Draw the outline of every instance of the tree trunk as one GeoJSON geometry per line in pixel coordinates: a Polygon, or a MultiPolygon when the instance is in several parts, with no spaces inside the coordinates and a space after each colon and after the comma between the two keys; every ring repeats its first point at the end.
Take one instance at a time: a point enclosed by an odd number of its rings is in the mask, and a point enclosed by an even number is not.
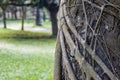
{"type": "Polygon", "coordinates": [[[52,26],[52,34],[56,36],[58,31],[57,20],[57,12],[51,11],[50,10],[50,15],[52,26]]]}
{"type": "Polygon", "coordinates": [[[24,16],[25,18],[24,10],[24,6],[22,6],[22,25],[21,30],[24,30],[24,16]]]}
{"type": "Polygon", "coordinates": [[[54,1],[51,1],[51,3],[46,5],[46,7],[48,10],[50,14],[51,21],[52,25],[52,35],[57,36],[58,31],[58,27],[57,24],[58,26],[57,21],[57,14],[59,7],[54,1]]]}
{"type": "Polygon", "coordinates": [[[6,10],[7,9],[3,8],[3,18],[4,28],[7,28],[6,21],[6,10]]]}
{"type": "Polygon", "coordinates": [[[9,19],[10,19],[10,16],[9,12],[10,14],[9,10],[6,15],[6,18],[9,19]]]}
{"type": "Polygon", "coordinates": [[[42,24],[42,20],[39,8],[39,6],[37,6],[36,11],[36,25],[41,26],[42,24]]]}
{"type": "Polygon", "coordinates": [[[14,20],[14,13],[11,11],[12,20],[14,20]]]}
{"type": "Polygon", "coordinates": [[[120,80],[120,30],[120,5],[120,1],[118,0],[69,0],[70,1],[65,0],[61,0],[59,14],[59,20],[60,26],[57,43],[55,57],[55,65],[54,80],[120,80]]]}
{"type": "Polygon", "coordinates": [[[15,16],[15,20],[19,19],[18,18],[17,15],[17,11],[15,11],[14,16],[15,16]]]}
{"type": "Polygon", "coordinates": [[[24,6],[24,19],[27,19],[27,8],[28,7],[24,6]]]}

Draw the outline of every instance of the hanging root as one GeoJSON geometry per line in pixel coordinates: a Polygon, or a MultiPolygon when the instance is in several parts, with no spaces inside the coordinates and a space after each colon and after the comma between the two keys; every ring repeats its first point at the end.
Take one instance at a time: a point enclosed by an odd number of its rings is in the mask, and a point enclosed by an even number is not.
{"type": "Polygon", "coordinates": [[[60,8],[59,13],[59,19],[60,27],[58,36],[56,49],[55,56],[55,63],[54,80],[120,80],[120,30],[120,5],[120,1],[118,0],[61,0],[60,8]]]}

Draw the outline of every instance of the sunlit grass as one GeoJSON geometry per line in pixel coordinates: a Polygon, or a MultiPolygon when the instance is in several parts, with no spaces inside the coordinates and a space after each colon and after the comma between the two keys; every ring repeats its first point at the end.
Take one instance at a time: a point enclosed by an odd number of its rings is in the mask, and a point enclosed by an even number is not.
{"type": "Polygon", "coordinates": [[[42,21],[42,25],[41,26],[37,26],[35,23],[33,27],[40,27],[45,28],[51,30],[52,29],[51,22],[50,20],[45,20],[47,21],[42,21]]]}
{"type": "MultiPolygon", "coordinates": [[[[35,20],[33,19],[28,19],[27,21],[27,18],[24,22],[24,25],[27,25],[27,27],[31,26],[34,27],[38,27],[45,28],[51,30],[52,26],[51,25],[51,21],[50,20],[42,21],[42,25],[41,26],[37,26],[35,20]]],[[[22,20],[7,20],[6,23],[7,21],[7,26],[12,25],[22,25],[22,20]]],[[[4,21],[0,21],[0,24],[4,23],[2,22],[4,21]]]]}
{"type": "Polygon", "coordinates": [[[53,74],[54,56],[55,42],[55,38],[51,37],[52,36],[47,33],[34,33],[22,31],[16,31],[10,30],[0,29],[0,80],[53,80],[53,74]],[[19,35],[16,35],[17,34],[19,35]],[[19,36],[20,35],[22,36],[19,36]]]}

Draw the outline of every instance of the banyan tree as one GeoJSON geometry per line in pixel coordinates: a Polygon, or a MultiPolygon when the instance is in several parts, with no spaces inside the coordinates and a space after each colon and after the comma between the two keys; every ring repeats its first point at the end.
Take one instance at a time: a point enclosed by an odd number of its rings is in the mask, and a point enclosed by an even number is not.
{"type": "Polygon", "coordinates": [[[120,0],[62,0],[60,1],[59,18],[59,29],[57,41],[55,56],[55,63],[54,76],[54,80],[120,80],[120,0]]]}

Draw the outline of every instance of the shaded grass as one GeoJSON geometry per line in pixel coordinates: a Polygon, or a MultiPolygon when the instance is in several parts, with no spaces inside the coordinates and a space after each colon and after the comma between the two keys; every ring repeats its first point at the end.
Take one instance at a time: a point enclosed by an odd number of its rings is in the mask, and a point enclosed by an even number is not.
{"type": "Polygon", "coordinates": [[[11,30],[0,29],[0,80],[53,80],[53,71],[54,57],[55,39],[56,38],[50,37],[52,36],[47,33],[35,33],[20,31],[21,32],[17,31],[11,30]],[[18,34],[22,36],[15,35],[18,34]]]}
{"type": "Polygon", "coordinates": [[[23,39],[24,38],[28,39],[28,38],[32,39],[37,38],[35,39],[42,38],[47,38],[51,37],[51,34],[50,33],[42,32],[37,33],[39,32],[35,32],[21,31],[16,30],[2,29],[1,27],[0,32],[0,38],[19,38],[17,39],[22,38],[23,39]]]}

